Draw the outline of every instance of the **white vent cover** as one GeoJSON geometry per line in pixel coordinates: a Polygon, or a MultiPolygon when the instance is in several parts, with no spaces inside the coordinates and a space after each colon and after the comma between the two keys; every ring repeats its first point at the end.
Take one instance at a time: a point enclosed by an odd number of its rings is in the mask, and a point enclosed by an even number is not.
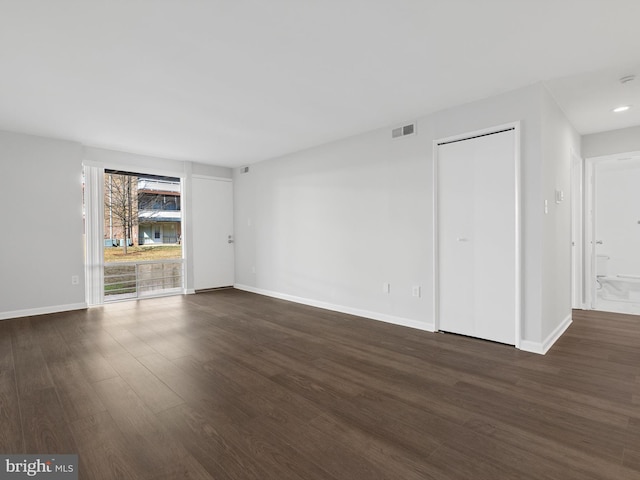
{"type": "Polygon", "coordinates": [[[245,174],[249,172],[249,166],[245,166],[240,168],[240,172],[241,174],[245,174]]]}
{"type": "Polygon", "coordinates": [[[392,138],[398,138],[402,137],[416,134],[416,123],[412,123],[399,127],[392,129],[392,138]]]}

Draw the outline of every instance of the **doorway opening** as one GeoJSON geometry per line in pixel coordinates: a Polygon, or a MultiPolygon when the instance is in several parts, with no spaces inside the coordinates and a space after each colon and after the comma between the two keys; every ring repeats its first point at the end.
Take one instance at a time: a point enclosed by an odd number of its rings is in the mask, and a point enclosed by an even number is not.
{"type": "Polygon", "coordinates": [[[640,165],[640,152],[587,159],[586,193],[588,213],[587,218],[587,240],[588,252],[585,280],[588,294],[588,307],[595,310],[635,314],[640,314],[640,250],[636,247],[640,242],[640,165]]]}

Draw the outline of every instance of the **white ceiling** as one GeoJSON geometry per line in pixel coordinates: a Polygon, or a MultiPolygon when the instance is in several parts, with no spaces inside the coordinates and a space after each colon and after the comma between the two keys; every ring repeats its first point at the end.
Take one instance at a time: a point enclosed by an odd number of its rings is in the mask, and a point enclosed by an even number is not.
{"type": "MultiPolygon", "coordinates": [[[[583,135],[633,126],[640,125],[640,63],[633,65],[622,65],[593,72],[589,72],[551,80],[546,83],[548,88],[561,106],[575,128],[583,135]],[[631,109],[625,112],[617,113],[613,112],[613,108],[625,105],[632,105],[631,109]],[[634,80],[622,83],[620,79],[632,75],[637,76],[634,80]]],[[[636,42],[640,48],[640,41],[636,42]]]]}
{"type": "Polygon", "coordinates": [[[640,72],[638,67],[640,0],[124,0],[0,0],[0,129],[74,140],[84,144],[170,158],[234,166],[266,159],[377,128],[390,126],[442,109],[546,80],[551,91],[581,134],[640,124],[640,103],[637,86],[630,95],[637,108],[616,117],[611,114],[619,75],[640,72]]]}

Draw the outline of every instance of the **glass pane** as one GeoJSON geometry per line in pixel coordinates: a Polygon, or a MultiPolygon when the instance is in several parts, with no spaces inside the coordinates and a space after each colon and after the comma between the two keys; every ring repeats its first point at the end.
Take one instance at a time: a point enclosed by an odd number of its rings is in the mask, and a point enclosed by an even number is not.
{"type": "Polygon", "coordinates": [[[174,291],[181,292],[183,281],[183,273],[181,235],[181,182],[176,178],[106,170],[105,174],[104,197],[104,270],[105,300],[136,298],[145,295],[155,295],[174,291]]]}
{"type": "Polygon", "coordinates": [[[178,178],[119,172],[107,170],[105,174],[104,249],[104,263],[142,261],[151,261],[163,259],[182,259],[181,232],[181,186],[178,178]]]}

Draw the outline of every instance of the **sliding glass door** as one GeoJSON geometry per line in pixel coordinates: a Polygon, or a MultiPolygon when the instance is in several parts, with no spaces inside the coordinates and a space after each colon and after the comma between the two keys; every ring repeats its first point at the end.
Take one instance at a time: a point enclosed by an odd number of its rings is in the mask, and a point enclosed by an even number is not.
{"type": "Polygon", "coordinates": [[[179,178],[135,172],[85,167],[85,219],[87,234],[87,274],[88,302],[92,304],[183,292],[184,266],[182,242],[182,183],[179,178]]]}

